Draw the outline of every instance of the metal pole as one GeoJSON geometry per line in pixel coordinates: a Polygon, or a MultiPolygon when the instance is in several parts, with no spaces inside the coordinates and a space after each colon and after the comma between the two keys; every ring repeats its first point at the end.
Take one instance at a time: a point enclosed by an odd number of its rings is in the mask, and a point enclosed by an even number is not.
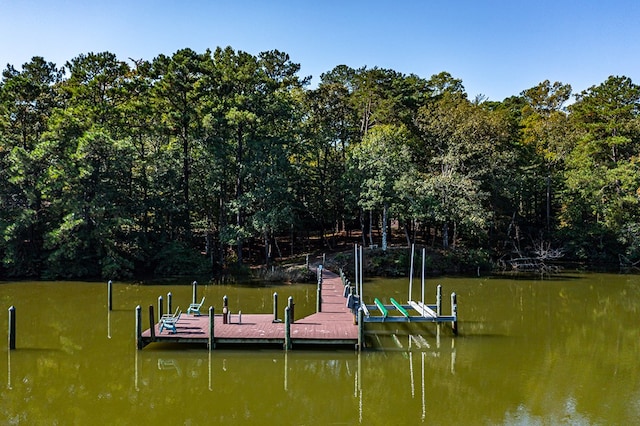
{"type": "Polygon", "coordinates": [[[409,290],[408,301],[412,301],[412,286],[413,282],[414,264],[414,258],[415,244],[411,244],[411,252],[410,269],[409,286],[409,290]]]}
{"type": "Polygon", "coordinates": [[[364,303],[363,292],[363,246],[360,246],[360,257],[359,255],[360,267],[359,269],[360,273],[360,299],[361,303],[364,303]]]}
{"type": "Polygon", "coordinates": [[[427,249],[423,248],[422,253],[422,273],[421,278],[422,284],[421,299],[423,305],[425,300],[424,296],[425,292],[425,264],[426,250],[427,249]]]}
{"type": "Polygon", "coordinates": [[[354,275],[356,290],[358,294],[360,290],[359,285],[359,274],[358,270],[359,266],[358,255],[358,244],[355,244],[355,248],[354,259],[355,263],[354,270],[354,275]]]}

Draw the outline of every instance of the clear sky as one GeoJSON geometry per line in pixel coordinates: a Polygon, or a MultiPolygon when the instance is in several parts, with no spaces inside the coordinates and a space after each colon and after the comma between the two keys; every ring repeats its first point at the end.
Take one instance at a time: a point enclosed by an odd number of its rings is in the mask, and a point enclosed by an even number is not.
{"type": "Polygon", "coordinates": [[[239,0],[220,1],[116,0],[0,0],[0,66],[4,69],[8,63],[18,68],[34,56],[40,56],[60,66],[81,53],[110,51],[123,61],[129,58],[151,60],[159,54],[170,55],[179,49],[188,47],[198,52],[227,46],[256,55],[262,51],[277,49],[288,53],[293,61],[301,64],[301,76],[313,75],[311,88],[317,84],[320,74],[342,64],[355,68],[376,66],[426,78],[443,70],[461,79],[470,98],[481,94],[498,101],[548,80],[571,84],[575,93],[604,82],[609,75],[625,75],[640,85],[640,0],[442,0],[349,1],[239,0]]]}

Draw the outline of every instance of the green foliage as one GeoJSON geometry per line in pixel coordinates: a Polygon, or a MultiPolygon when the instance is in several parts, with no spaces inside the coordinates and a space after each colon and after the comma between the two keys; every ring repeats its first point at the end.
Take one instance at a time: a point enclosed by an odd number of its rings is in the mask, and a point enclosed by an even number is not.
{"type": "MultiPolygon", "coordinates": [[[[447,270],[457,262],[485,264],[489,250],[499,256],[524,240],[542,237],[562,243],[573,258],[596,260],[638,257],[637,225],[640,221],[640,88],[627,77],[614,77],[577,95],[576,102],[566,108],[572,86],[545,81],[501,102],[469,101],[462,82],[444,71],[427,79],[377,67],[353,69],[343,64],[322,75],[318,88],[307,89],[308,78],[299,78],[300,65],[276,49],[254,55],[227,47],[199,53],[187,48],[146,61],[124,62],[109,52],[80,54],[60,68],[38,56],[18,69],[8,64],[0,82],[0,251],[3,275],[55,278],[127,278],[146,274],[167,275],[200,272],[216,275],[247,272],[245,261],[269,263],[280,249],[277,239],[291,238],[291,254],[301,246],[300,238],[359,228],[367,235],[378,218],[403,225],[408,240],[442,241],[442,268],[447,270]]],[[[380,256],[374,266],[400,272],[407,266],[406,256],[380,256]]]]}

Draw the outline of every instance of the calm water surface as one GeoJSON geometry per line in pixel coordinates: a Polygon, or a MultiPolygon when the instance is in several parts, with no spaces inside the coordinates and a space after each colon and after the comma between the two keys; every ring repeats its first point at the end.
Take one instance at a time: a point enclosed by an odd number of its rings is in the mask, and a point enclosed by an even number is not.
{"type": "MultiPolygon", "coordinates": [[[[232,424],[297,425],[368,424],[587,425],[627,425],[640,423],[640,337],[638,331],[640,296],[640,276],[570,273],[560,278],[542,281],[489,278],[427,280],[425,301],[435,302],[435,285],[443,285],[445,315],[450,312],[449,293],[457,292],[460,336],[453,338],[449,326],[392,324],[368,327],[367,343],[376,348],[359,354],[351,350],[216,350],[210,353],[203,346],[181,347],[153,344],[141,351],[135,350],[135,305],[142,305],[145,325],[148,305],[157,305],[158,296],[173,292],[173,304],[186,308],[191,299],[191,285],[142,286],[114,284],[114,311],[107,312],[106,284],[66,282],[48,283],[0,283],[1,328],[6,334],[9,305],[17,307],[17,350],[9,352],[6,338],[0,339],[4,362],[0,362],[0,424],[50,425],[123,424],[175,425],[232,424]]],[[[315,285],[256,288],[200,285],[198,293],[219,310],[223,294],[228,295],[232,311],[271,313],[273,292],[277,290],[281,300],[294,295],[297,316],[311,314],[315,308],[315,285]]],[[[365,300],[407,300],[408,280],[371,280],[365,283],[365,300]]],[[[421,298],[420,282],[413,282],[413,299],[421,298]]]]}

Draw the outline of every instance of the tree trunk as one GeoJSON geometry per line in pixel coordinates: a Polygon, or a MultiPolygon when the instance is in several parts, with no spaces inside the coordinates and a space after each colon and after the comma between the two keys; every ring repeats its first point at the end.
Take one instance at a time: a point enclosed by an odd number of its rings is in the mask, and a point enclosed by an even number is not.
{"type": "Polygon", "coordinates": [[[444,223],[442,229],[442,237],[443,249],[447,250],[449,247],[449,243],[448,224],[446,223],[444,223]]]}
{"type": "Polygon", "coordinates": [[[388,207],[386,203],[383,206],[383,210],[382,231],[382,250],[385,251],[387,250],[387,215],[388,207]]]}
{"type": "Polygon", "coordinates": [[[373,229],[373,221],[372,210],[369,210],[369,236],[370,246],[373,246],[373,235],[372,237],[373,229]]]}
{"type": "MultiPolygon", "coordinates": [[[[240,200],[242,193],[242,172],[243,150],[243,133],[242,126],[238,125],[237,142],[236,163],[237,167],[235,196],[238,203],[238,209],[236,217],[236,223],[239,230],[241,231],[243,223],[242,216],[242,208],[240,204],[240,200]]],[[[238,264],[243,264],[243,259],[242,255],[243,249],[243,244],[242,237],[238,234],[237,241],[237,250],[238,264]]]]}
{"type": "Polygon", "coordinates": [[[409,221],[406,221],[403,226],[405,235],[407,241],[408,247],[411,247],[411,238],[409,226],[409,221]]]}

